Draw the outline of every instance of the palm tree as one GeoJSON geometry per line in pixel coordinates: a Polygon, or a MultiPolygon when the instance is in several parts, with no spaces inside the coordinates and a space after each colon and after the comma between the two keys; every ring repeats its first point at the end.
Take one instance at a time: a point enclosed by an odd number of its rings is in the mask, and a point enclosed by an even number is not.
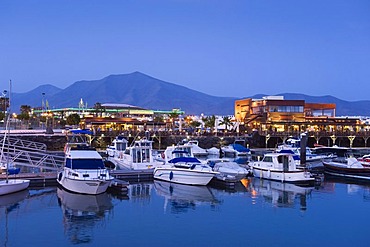
{"type": "Polygon", "coordinates": [[[204,127],[206,128],[210,127],[208,128],[211,128],[212,133],[213,132],[215,125],[216,119],[215,115],[210,116],[204,117],[203,116],[202,120],[204,123],[204,127]]]}
{"type": "Polygon", "coordinates": [[[225,125],[225,131],[228,132],[229,128],[227,127],[232,126],[231,118],[229,116],[225,116],[221,119],[223,120],[219,123],[222,125],[225,125]]]}
{"type": "Polygon", "coordinates": [[[100,115],[100,117],[102,116],[103,108],[101,103],[100,102],[96,102],[98,103],[95,103],[94,107],[96,116],[99,117],[100,115]]]}
{"type": "Polygon", "coordinates": [[[177,120],[175,119],[179,119],[178,118],[180,114],[181,113],[176,112],[172,112],[168,114],[171,121],[171,129],[173,129],[175,121],[177,120]]]}
{"type": "Polygon", "coordinates": [[[19,120],[23,121],[23,120],[27,121],[27,127],[30,119],[30,117],[31,107],[28,105],[21,105],[20,108],[20,113],[17,117],[19,120]]]}

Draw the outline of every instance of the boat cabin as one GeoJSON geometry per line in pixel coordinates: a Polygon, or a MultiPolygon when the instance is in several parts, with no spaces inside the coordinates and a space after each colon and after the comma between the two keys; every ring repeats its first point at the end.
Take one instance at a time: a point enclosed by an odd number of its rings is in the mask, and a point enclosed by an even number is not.
{"type": "Polygon", "coordinates": [[[270,154],[266,154],[262,160],[261,162],[257,162],[260,164],[261,168],[268,168],[280,170],[285,171],[289,171],[296,170],[296,165],[294,160],[293,155],[284,153],[274,153],[270,154]]]}
{"type": "Polygon", "coordinates": [[[153,162],[152,151],[152,145],[153,141],[150,141],[146,139],[141,139],[143,140],[135,141],[133,145],[126,149],[125,152],[126,155],[130,155],[132,159],[132,163],[149,163],[153,162]]]}

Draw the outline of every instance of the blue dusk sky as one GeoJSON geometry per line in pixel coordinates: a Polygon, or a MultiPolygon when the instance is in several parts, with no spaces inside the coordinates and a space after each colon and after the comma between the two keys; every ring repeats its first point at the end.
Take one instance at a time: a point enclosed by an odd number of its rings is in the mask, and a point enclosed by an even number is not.
{"type": "Polygon", "coordinates": [[[125,74],[138,71],[159,79],[180,85],[215,96],[247,97],[256,94],[302,93],[315,96],[330,95],[349,101],[370,100],[370,0],[222,0],[122,0],[118,1],[72,0],[61,1],[57,0],[0,0],[0,81],[5,89],[12,79],[14,92],[26,92],[44,84],[51,84],[64,89],[77,81],[100,79],[112,74],[125,74]]]}

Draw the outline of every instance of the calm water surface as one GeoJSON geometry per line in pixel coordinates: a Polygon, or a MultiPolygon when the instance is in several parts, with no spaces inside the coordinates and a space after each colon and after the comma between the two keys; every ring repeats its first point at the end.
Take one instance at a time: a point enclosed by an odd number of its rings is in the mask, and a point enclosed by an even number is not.
{"type": "Polygon", "coordinates": [[[131,185],[127,196],[116,196],[107,193],[98,196],[76,195],[57,188],[30,189],[16,194],[0,197],[0,246],[176,246],[351,246],[370,246],[369,224],[370,220],[370,184],[353,184],[343,181],[325,179],[318,187],[304,188],[288,184],[250,178],[242,181],[234,190],[226,190],[209,186],[201,187],[171,184],[157,181],[131,185]]]}

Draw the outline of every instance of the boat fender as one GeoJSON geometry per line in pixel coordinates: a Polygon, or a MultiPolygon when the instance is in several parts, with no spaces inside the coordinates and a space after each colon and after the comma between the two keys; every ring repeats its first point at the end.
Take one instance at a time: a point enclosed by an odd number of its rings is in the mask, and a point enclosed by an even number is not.
{"type": "Polygon", "coordinates": [[[171,171],[169,175],[169,179],[172,180],[173,178],[173,172],[171,171]]]}
{"type": "Polygon", "coordinates": [[[123,152],[120,152],[119,154],[119,158],[122,159],[123,157],[123,152]]]}
{"type": "Polygon", "coordinates": [[[164,151],[162,154],[161,152],[161,156],[163,160],[165,157],[164,151]]]}
{"type": "Polygon", "coordinates": [[[268,178],[272,177],[271,176],[271,172],[272,171],[268,170],[267,175],[268,178]]]}
{"type": "Polygon", "coordinates": [[[196,166],[196,164],[193,164],[190,168],[192,171],[196,166]]]}
{"type": "Polygon", "coordinates": [[[58,175],[58,180],[61,181],[62,177],[62,173],[61,171],[58,175]]]}

